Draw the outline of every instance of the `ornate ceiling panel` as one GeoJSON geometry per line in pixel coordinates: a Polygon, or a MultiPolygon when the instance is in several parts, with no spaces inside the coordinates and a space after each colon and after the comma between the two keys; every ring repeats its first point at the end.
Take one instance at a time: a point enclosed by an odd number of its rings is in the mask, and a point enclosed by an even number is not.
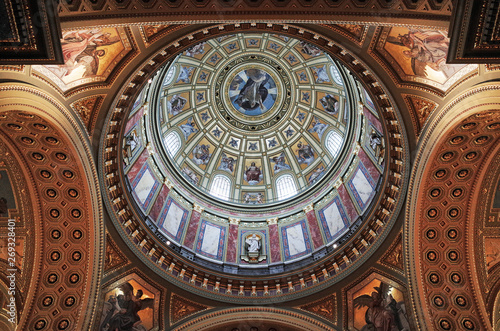
{"type": "Polygon", "coordinates": [[[38,1],[18,0],[13,0],[9,1],[3,1],[0,5],[0,17],[2,17],[2,28],[0,32],[0,63],[5,64],[62,63],[63,57],[60,47],[59,37],[60,31],[59,18],[56,12],[55,3],[51,0],[38,1]]]}
{"type": "Polygon", "coordinates": [[[288,0],[284,1],[272,0],[233,0],[229,1],[211,0],[200,1],[188,0],[156,1],[134,0],[123,1],[113,0],[93,0],[88,2],[79,0],[67,0],[60,3],[59,12],[62,22],[76,22],[80,20],[111,19],[113,23],[119,23],[125,19],[144,22],[159,21],[182,23],[205,22],[219,22],[222,16],[226,20],[247,20],[269,22],[269,20],[304,22],[320,21],[341,22],[349,23],[353,22],[385,22],[388,17],[398,20],[407,25],[409,19],[413,24],[422,24],[423,20],[433,19],[440,24],[449,20],[453,6],[451,0],[440,1],[432,0],[393,0],[389,1],[373,0],[366,1],[350,0],[288,0]]]}
{"type": "Polygon", "coordinates": [[[457,3],[453,11],[452,26],[452,41],[448,59],[448,63],[500,63],[500,30],[499,26],[500,16],[500,1],[496,0],[478,1],[464,0],[457,3]]]}
{"type": "Polygon", "coordinates": [[[120,71],[130,59],[137,54],[137,48],[129,28],[123,27],[105,27],[101,28],[76,30],[63,30],[61,42],[64,65],[32,65],[33,74],[48,82],[65,94],[70,94],[81,89],[82,85],[89,85],[93,88],[104,86],[112,82],[120,71]]]}
{"type": "Polygon", "coordinates": [[[446,31],[422,28],[394,27],[379,27],[370,45],[370,51],[378,62],[387,69],[396,83],[401,86],[418,89],[423,88],[430,92],[434,91],[439,95],[443,95],[454,85],[468,77],[477,70],[477,65],[455,64],[447,64],[446,59],[450,42],[446,31]]]}

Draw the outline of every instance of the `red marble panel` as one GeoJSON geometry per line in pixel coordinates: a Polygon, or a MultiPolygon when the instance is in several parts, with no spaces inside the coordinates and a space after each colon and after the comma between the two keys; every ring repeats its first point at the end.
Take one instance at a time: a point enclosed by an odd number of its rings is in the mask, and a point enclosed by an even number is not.
{"type": "Polygon", "coordinates": [[[277,224],[273,224],[269,225],[269,233],[270,247],[271,259],[271,263],[280,262],[281,260],[281,249],[280,244],[279,233],[277,224]]]}
{"type": "Polygon", "coordinates": [[[376,167],[373,162],[368,156],[362,147],[359,151],[358,155],[363,164],[368,171],[375,182],[377,182],[380,176],[380,172],[379,171],[376,167]]]}
{"type": "Polygon", "coordinates": [[[153,220],[157,221],[158,217],[160,214],[163,206],[168,196],[169,190],[169,188],[165,185],[163,185],[161,190],[154,203],[149,215],[153,220]]]}
{"type": "Polygon", "coordinates": [[[144,108],[142,106],[128,121],[125,128],[125,134],[127,134],[136,124],[140,119],[142,117],[144,108]]]}
{"type": "Polygon", "coordinates": [[[144,149],[140,156],[132,166],[127,174],[130,183],[132,183],[142,167],[147,160],[149,156],[147,149],[144,149]]]}
{"type": "Polygon", "coordinates": [[[352,222],[358,217],[358,213],[354,205],[352,200],[345,187],[343,183],[338,189],[338,191],[339,195],[347,214],[348,214],[351,222],[352,222]]]}
{"type": "Polygon", "coordinates": [[[184,239],[183,245],[189,249],[193,249],[198,227],[200,221],[201,215],[198,211],[193,210],[189,221],[187,230],[186,235],[184,239]]]}
{"type": "Polygon", "coordinates": [[[364,108],[364,113],[366,117],[375,127],[378,131],[382,133],[383,131],[382,125],[379,120],[379,119],[375,117],[371,111],[365,107],[364,108]]]}
{"type": "Polygon", "coordinates": [[[307,212],[306,216],[309,227],[310,234],[313,242],[314,248],[314,249],[318,249],[324,245],[323,239],[321,235],[320,229],[318,223],[314,210],[307,212]]]}
{"type": "Polygon", "coordinates": [[[238,225],[234,224],[230,224],[229,228],[228,239],[226,258],[226,262],[236,263],[237,248],[238,236],[238,225]]]}

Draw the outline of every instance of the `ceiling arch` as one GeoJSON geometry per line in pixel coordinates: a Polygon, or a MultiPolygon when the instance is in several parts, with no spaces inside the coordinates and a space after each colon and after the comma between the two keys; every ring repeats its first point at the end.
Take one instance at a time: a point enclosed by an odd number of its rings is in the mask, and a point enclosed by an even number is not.
{"type": "Polygon", "coordinates": [[[99,292],[99,285],[102,265],[103,235],[102,212],[97,185],[96,172],[84,134],[67,110],[45,93],[30,86],[18,84],[1,84],[0,89],[0,96],[5,102],[0,107],[0,126],[7,145],[15,151],[22,161],[31,196],[39,198],[31,201],[36,212],[35,218],[25,222],[33,222],[36,230],[26,239],[35,244],[35,265],[25,306],[18,327],[42,330],[87,329],[94,318],[92,314],[81,314],[81,312],[92,311],[99,292]]]}
{"type": "Polygon", "coordinates": [[[333,330],[332,326],[314,319],[301,312],[294,311],[276,308],[262,307],[240,307],[236,308],[224,309],[208,313],[198,317],[178,326],[173,327],[172,330],[180,331],[185,330],[230,330],[238,329],[239,330],[252,330],[252,327],[260,330],[257,326],[263,326],[258,324],[264,324],[265,329],[272,330],[289,330],[293,331],[297,330],[308,330],[312,331],[321,330],[333,330]],[[242,320],[249,321],[259,321],[256,326],[242,320]]]}
{"type": "Polygon", "coordinates": [[[499,84],[485,84],[463,93],[439,111],[424,130],[419,153],[416,158],[413,175],[410,181],[409,200],[405,223],[406,235],[405,249],[409,257],[406,264],[409,271],[413,305],[417,313],[419,326],[424,329],[433,328],[444,330],[456,328],[473,329],[492,328],[484,306],[478,301],[480,290],[479,284],[485,280],[479,280],[473,268],[475,252],[471,238],[475,222],[479,221],[473,215],[475,196],[481,182],[480,178],[486,169],[483,164],[489,158],[496,154],[500,137],[499,122],[500,99],[498,96],[499,84]],[[483,132],[482,136],[477,136],[477,132],[483,132]]]}

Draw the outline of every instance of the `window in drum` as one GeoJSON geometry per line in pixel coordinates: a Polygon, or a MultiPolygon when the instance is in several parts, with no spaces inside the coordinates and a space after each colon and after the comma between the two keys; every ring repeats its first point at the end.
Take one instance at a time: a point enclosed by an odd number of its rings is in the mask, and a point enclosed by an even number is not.
{"type": "Polygon", "coordinates": [[[181,146],[181,141],[179,136],[176,131],[172,131],[165,137],[164,142],[165,146],[170,157],[174,158],[175,155],[179,150],[181,146]]]}
{"type": "Polygon", "coordinates": [[[216,175],[213,180],[210,190],[210,194],[223,200],[228,201],[229,199],[230,194],[231,182],[229,178],[223,175],[216,175]]]}
{"type": "Polygon", "coordinates": [[[283,200],[289,197],[293,196],[297,194],[297,188],[295,182],[290,174],[287,174],[280,176],[276,181],[277,200],[283,200]]]}

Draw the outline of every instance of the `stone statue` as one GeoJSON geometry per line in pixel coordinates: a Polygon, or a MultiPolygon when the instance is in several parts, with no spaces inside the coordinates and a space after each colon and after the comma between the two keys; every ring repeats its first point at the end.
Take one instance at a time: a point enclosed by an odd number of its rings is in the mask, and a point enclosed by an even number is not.
{"type": "Polygon", "coordinates": [[[260,238],[255,235],[257,234],[253,234],[252,236],[247,238],[245,241],[245,242],[248,246],[247,245],[247,249],[249,253],[258,253],[260,249],[260,238]]]}

